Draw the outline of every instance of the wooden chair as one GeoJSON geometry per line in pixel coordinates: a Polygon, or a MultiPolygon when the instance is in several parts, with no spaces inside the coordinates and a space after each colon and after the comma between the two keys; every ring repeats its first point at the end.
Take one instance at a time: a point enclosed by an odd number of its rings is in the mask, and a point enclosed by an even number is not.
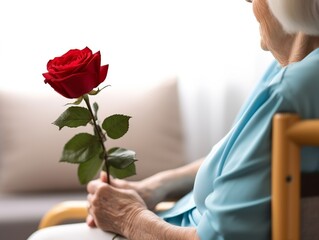
{"type": "Polygon", "coordinates": [[[39,229],[40,229],[68,222],[74,222],[85,221],[86,218],[88,213],[87,208],[88,204],[86,200],[80,201],[81,200],[78,200],[74,201],[65,201],[58,204],[52,207],[42,218],[39,224],[39,229]]]}
{"type": "MultiPolygon", "coordinates": [[[[319,145],[319,120],[301,120],[296,114],[276,114],[273,119],[272,152],[272,211],[272,240],[299,240],[301,236],[303,240],[311,239],[312,240],[319,239],[319,235],[314,236],[316,230],[319,229],[319,198],[312,195],[316,194],[319,195],[319,186],[319,177],[315,174],[304,175],[301,179],[300,166],[300,147],[307,145],[312,146],[319,145]],[[301,194],[307,198],[301,202],[301,194]],[[301,232],[301,226],[307,230],[301,232]],[[300,213],[305,211],[305,215],[300,213]],[[314,208],[318,208],[315,212],[314,208]],[[301,185],[306,187],[300,187],[301,185]]],[[[41,228],[59,224],[69,220],[84,220],[87,215],[87,201],[68,201],[60,204],[52,208],[42,219],[39,226],[41,228]]],[[[173,202],[159,204],[156,210],[162,210],[171,207],[173,202]]]]}
{"type": "Polygon", "coordinates": [[[301,148],[304,146],[319,146],[319,119],[315,120],[302,120],[295,114],[276,114],[273,119],[272,152],[272,194],[272,240],[298,240],[319,239],[319,198],[314,196],[319,196],[319,179],[318,174],[301,174],[300,167],[301,148]]]}
{"type": "MultiPolygon", "coordinates": [[[[84,200],[82,201],[78,200],[76,201],[65,201],[58,204],[52,207],[42,218],[39,224],[39,229],[45,228],[51,226],[57,225],[65,223],[85,221],[88,213],[87,209],[88,203],[84,200]]],[[[155,211],[158,212],[163,211],[170,208],[174,205],[175,201],[169,201],[160,203],[156,206],[155,211]]]]}

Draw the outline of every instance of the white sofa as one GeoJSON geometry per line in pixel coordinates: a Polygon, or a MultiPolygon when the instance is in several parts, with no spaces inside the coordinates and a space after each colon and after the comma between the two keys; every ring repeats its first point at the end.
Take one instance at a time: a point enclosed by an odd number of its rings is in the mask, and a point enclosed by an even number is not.
{"type": "MultiPolygon", "coordinates": [[[[57,127],[51,124],[65,109],[68,99],[63,98],[53,91],[46,93],[0,90],[0,131],[1,135],[0,142],[0,239],[7,240],[22,240],[35,231],[42,215],[52,206],[60,201],[74,199],[86,199],[85,186],[80,185],[77,178],[76,165],[65,163],[59,163],[60,154],[66,141],[81,130],[80,128],[72,129],[63,129],[59,131],[57,127]]],[[[137,175],[130,179],[141,179],[162,170],[179,166],[186,163],[186,153],[184,128],[180,113],[180,107],[178,93],[178,85],[176,79],[172,79],[150,88],[120,87],[113,86],[105,89],[97,96],[92,98],[92,102],[97,101],[100,106],[100,119],[115,113],[126,114],[132,116],[128,133],[121,139],[114,141],[107,141],[107,147],[120,146],[136,151],[138,160],[137,165],[137,175]]],[[[92,131],[89,127],[82,131],[92,131]]]]}
{"type": "MultiPolygon", "coordinates": [[[[36,229],[40,219],[46,211],[55,204],[65,200],[86,199],[86,193],[85,186],[80,185],[77,178],[77,166],[66,163],[59,163],[60,156],[64,145],[72,136],[82,130],[86,132],[92,132],[91,127],[74,129],[64,128],[60,131],[52,123],[66,108],[65,104],[71,101],[54,92],[48,85],[44,92],[37,90],[28,92],[23,89],[9,90],[0,89],[0,235],[0,239],[20,240],[24,239],[36,229]]],[[[137,175],[131,178],[132,180],[141,179],[163,170],[177,167],[208,153],[211,148],[229,129],[247,91],[240,85],[228,84],[209,86],[197,86],[196,82],[180,81],[175,78],[171,78],[157,83],[143,86],[133,84],[127,85],[113,85],[105,89],[97,96],[91,98],[92,104],[95,100],[100,105],[99,118],[101,119],[112,114],[119,113],[132,116],[128,133],[122,139],[106,141],[107,147],[119,146],[134,150],[137,154],[137,175]]]]}

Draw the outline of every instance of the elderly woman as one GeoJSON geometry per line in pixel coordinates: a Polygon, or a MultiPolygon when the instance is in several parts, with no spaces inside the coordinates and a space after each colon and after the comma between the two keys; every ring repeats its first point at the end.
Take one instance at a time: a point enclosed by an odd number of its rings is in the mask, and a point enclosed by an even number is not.
{"type": "MultiPolygon", "coordinates": [[[[253,10],[260,27],[262,49],[270,51],[276,60],[269,68],[240,112],[232,129],[212,150],[204,160],[199,160],[181,168],[163,172],[142,181],[134,182],[112,179],[112,185],[105,184],[105,176],[88,184],[89,215],[86,224],[79,224],[49,228],[35,233],[29,240],[44,239],[90,239],[99,240],[112,239],[115,233],[132,240],[168,239],[237,240],[255,240],[270,239],[270,183],[271,123],[273,115],[277,112],[296,112],[303,118],[319,118],[319,0],[252,0],[253,10]],[[186,194],[173,208],[158,215],[151,211],[157,203],[171,197],[176,197],[181,194],[186,194]]],[[[302,161],[304,171],[318,170],[318,162],[302,161]]],[[[317,153],[308,151],[308,155],[317,153]]]]}

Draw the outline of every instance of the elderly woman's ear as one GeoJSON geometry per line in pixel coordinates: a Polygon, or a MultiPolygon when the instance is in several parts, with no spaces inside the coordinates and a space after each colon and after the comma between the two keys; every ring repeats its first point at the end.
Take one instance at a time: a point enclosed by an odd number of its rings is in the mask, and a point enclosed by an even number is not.
{"type": "Polygon", "coordinates": [[[311,35],[319,36],[319,0],[306,0],[308,1],[302,0],[266,0],[269,4],[270,9],[275,16],[280,22],[284,28],[288,33],[293,33],[302,32],[311,35]]]}

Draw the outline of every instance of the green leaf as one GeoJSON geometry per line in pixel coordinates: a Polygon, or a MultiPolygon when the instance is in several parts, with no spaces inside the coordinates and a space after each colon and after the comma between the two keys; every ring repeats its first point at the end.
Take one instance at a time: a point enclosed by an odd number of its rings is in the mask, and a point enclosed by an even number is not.
{"type": "Polygon", "coordinates": [[[78,169],[78,178],[81,184],[86,184],[94,178],[97,174],[101,168],[103,161],[103,160],[97,155],[87,161],[79,164],[78,169]]]}
{"type": "Polygon", "coordinates": [[[69,140],[65,145],[63,151],[62,156],[60,161],[62,162],[77,163],[82,163],[88,161],[88,160],[100,155],[102,151],[102,147],[100,143],[98,138],[96,136],[86,133],[79,133],[69,140]]]}
{"type": "Polygon", "coordinates": [[[122,148],[113,148],[108,151],[108,164],[113,167],[119,169],[124,169],[128,167],[128,166],[136,161],[137,161],[135,152],[131,150],[129,150],[122,148]]]}
{"type": "Polygon", "coordinates": [[[123,148],[119,148],[115,147],[117,148],[111,148],[108,152],[108,163],[110,167],[110,174],[114,177],[122,179],[131,176],[135,175],[136,173],[135,161],[137,161],[135,152],[131,150],[128,150],[123,148]]]}
{"type": "Polygon", "coordinates": [[[118,169],[111,166],[110,167],[110,173],[113,177],[121,179],[126,178],[131,176],[136,175],[136,169],[134,161],[132,164],[131,164],[127,167],[123,169],[118,169]]]}
{"type": "Polygon", "coordinates": [[[108,160],[110,160],[114,158],[123,158],[136,159],[136,153],[134,151],[123,148],[118,147],[114,147],[110,149],[109,149],[107,153],[108,153],[108,160]]]}
{"type": "Polygon", "coordinates": [[[58,126],[60,131],[65,126],[73,128],[81,126],[85,126],[92,120],[89,110],[83,107],[79,107],[73,106],[74,107],[70,107],[61,114],[58,119],[53,122],[54,125],[58,126]]]}
{"type": "Polygon", "coordinates": [[[115,115],[110,116],[103,120],[102,127],[106,132],[109,137],[113,139],[117,139],[121,137],[128,131],[129,127],[129,119],[132,117],[128,116],[119,114],[115,114],[115,115]]]}

